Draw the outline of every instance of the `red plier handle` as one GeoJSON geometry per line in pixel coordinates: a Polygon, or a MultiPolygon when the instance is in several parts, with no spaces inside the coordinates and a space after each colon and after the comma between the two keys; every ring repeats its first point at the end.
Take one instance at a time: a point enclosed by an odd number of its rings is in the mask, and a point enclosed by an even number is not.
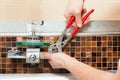
{"type": "MultiPolygon", "coordinates": [[[[90,15],[91,14],[94,12],[94,9],[91,9],[82,19],[82,24],[84,24],[84,23],[90,15]]],[[[66,26],[67,29],[70,27],[75,20],[75,16],[72,16],[66,26]]],[[[78,31],[80,28],[81,27],[76,26],[74,30],[71,32],[71,36],[75,36],[75,35],[78,31]]]]}

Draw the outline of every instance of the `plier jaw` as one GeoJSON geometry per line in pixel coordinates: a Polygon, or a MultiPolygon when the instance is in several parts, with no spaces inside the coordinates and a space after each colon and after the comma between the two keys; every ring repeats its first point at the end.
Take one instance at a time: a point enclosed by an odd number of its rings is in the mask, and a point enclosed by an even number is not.
{"type": "Polygon", "coordinates": [[[62,52],[62,48],[61,43],[57,43],[59,42],[55,43],[49,46],[48,51],[49,52],[54,53],[58,52],[62,52]]]}
{"type": "MultiPolygon", "coordinates": [[[[69,27],[70,29],[70,27],[75,20],[75,18],[76,17],[72,16],[68,23],[67,23],[65,28],[62,33],[59,37],[58,41],[55,43],[49,46],[51,47],[48,48],[48,52],[54,53],[58,52],[62,52],[62,48],[70,41],[73,36],[75,36],[75,35],[78,31],[80,28],[81,27],[76,26],[75,29],[71,32],[71,36],[70,34],[66,39],[67,40],[63,40],[64,36],[65,36],[68,29],[69,27]]],[[[82,19],[82,24],[84,24],[84,23],[90,15],[91,14],[94,12],[94,9],[90,10],[82,19]]]]}

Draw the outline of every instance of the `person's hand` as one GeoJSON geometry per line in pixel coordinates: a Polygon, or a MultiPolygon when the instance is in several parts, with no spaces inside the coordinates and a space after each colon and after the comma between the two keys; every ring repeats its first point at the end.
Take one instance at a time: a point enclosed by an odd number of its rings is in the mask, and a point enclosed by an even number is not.
{"type": "Polygon", "coordinates": [[[45,52],[47,53],[42,53],[42,58],[45,59],[49,59],[49,61],[50,65],[54,68],[66,68],[66,65],[71,64],[70,62],[72,62],[70,61],[74,59],[68,55],[64,53],[49,53],[45,52]]]}
{"type": "Polygon", "coordinates": [[[116,71],[115,78],[114,80],[120,80],[120,76],[119,78],[120,72],[120,59],[119,59],[117,72],[116,71]]]}
{"type": "Polygon", "coordinates": [[[83,0],[70,0],[67,7],[64,15],[67,21],[69,21],[69,19],[73,16],[75,16],[75,23],[74,21],[73,26],[76,26],[81,27],[82,25],[82,21],[81,21],[83,14],[87,13],[86,12],[86,10],[87,9],[83,8],[84,4],[83,0]]]}

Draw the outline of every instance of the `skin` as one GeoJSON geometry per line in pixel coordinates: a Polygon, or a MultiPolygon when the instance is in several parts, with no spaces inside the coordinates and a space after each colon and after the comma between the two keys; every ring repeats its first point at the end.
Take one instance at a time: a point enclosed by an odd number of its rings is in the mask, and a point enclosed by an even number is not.
{"type": "Polygon", "coordinates": [[[75,23],[74,21],[73,26],[76,26],[81,27],[82,25],[82,21],[81,20],[82,16],[86,13],[86,9],[83,8],[84,5],[83,2],[84,4],[83,0],[69,0],[69,2],[65,11],[64,15],[67,21],[70,21],[68,20],[72,17],[70,16],[75,16],[75,23]]]}
{"type": "MultiPolygon", "coordinates": [[[[51,53],[45,52],[47,53],[43,53],[42,56],[43,59],[49,59],[49,61],[50,65],[54,68],[64,68],[68,70],[75,76],[77,80],[120,80],[120,76],[119,78],[120,72],[120,67],[118,67],[118,69],[116,73],[114,74],[115,73],[111,73],[99,70],[85,64],[76,60],[76,59],[71,57],[68,55],[64,53],[51,53]]],[[[86,13],[86,9],[83,8],[84,5],[83,2],[84,4],[83,0],[70,0],[67,6],[65,13],[65,17],[68,22],[69,20],[71,17],[71,16],[75,16],[75,23],[74,21],[73,26],[76,26],[81,27],[82,25],[81,20],[82,16],[86,13]]]]}
{"type": "Polygon", "coordinates": [[[56,68],[64,68],[71,72],[76,78],[78,80],[120,80],[120,76],[119,78],[120,72],[120,68],[118,68],[118,71],[114,74],[115,73],[111,73],[104,71],[96,69],[83,63],[78,61],[75,59],[64,53],[46,53],[48,52],[42,54],[42,58],[47,59],[49,59],[49,62],[51,66],[55,69],[56,68]]]}

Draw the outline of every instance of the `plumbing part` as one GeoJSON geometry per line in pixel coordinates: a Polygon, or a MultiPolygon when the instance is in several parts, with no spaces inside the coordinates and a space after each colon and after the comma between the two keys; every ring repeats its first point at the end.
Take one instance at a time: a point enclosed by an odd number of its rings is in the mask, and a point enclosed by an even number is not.
{"type": "Polygon", "coordinates": [[[34,64],[35,63],[39,63],[40,61],[40,49],[38,48],[33,49],[29,48],[27,48],[27,49],[26,53],[27,51],[26,56],[26,63],[30,63],[34,64]]]}
{"type": "Polygon", "coordinates": [[[45,42],[38,40],[29,40],[25,41],[21,41],[17,42],[16,43],[17,46],[21,46],[32,47],[30,46],[35,47],[39,47],[44,46],[45,47],[49,47],[50,43],[45,42]]]}
{"type": "MultiPolygon", "coordinates": [[[[76,26],[74,30],[72,31],[70,36],[68,36],[66,40],[62,41],[65,35],[67,30],[69,29],[67,28],[70,28],[75,19],[75,15],[74,17],[73,15],[67,24],[66,27],[63,31],[61,35],[59,37],[58,41],[54,44],[50,45],[50,47],[48,49],[49,52],[62,52],[62,48],[70,41],[73,36],[75,36],[75,35],[78,31],[80,28],[81,27],[76,26]]],[[[82,24],[84,24],[84,23],[90,15],[91,14],[94,12],[94,9],[90,10],[82,19],[82,24]]]]}
{"type": "Polygon", "coordinates": [[[8,56],[21,56],[23,52],[19,50],[9,50],[8,52],[8,56]]]}
{"type": "Polygon", "coordinates": [[[26,63],[30,63],[34,64],[35,63],[39,63],[40,62],[40,58],[41,54],[40,51],[40,47],[49,47],[50,43],[45,42],[41,40],[38,40],[39,38],[35,33],[39,31],[39,29],[40,25],[43,25],[45,23],[43,22],[40,23],[42,24],[38,24],[34,22],[31,23],[27,24],[27,28],[29,32],[31,35],[27,37],[27,40],[20,41],[16,42],[16,46],[23,47],[23,46],[26,47],[26,55],[22,55],[23,52],[18,50],[12,50],[8,51],[8,58],[26,58],[26,63]]]}
{"type": "Polygon", "coordinates": [[[43,22],[42,20],[41,24],[36,24],[38,23],[34,22],[27,24],[27,29],[31,35],[30,35],[26,41],[20,41],[16,42],[16,45],[19,46],[34,47],[39,47],[43,46],[48,47],[50,44],[46,42],[38,40],[38,35],[37,37],[35,33],[40,31],[39,30],[40,25],[44,24],[43,23],[43,22]]]}

